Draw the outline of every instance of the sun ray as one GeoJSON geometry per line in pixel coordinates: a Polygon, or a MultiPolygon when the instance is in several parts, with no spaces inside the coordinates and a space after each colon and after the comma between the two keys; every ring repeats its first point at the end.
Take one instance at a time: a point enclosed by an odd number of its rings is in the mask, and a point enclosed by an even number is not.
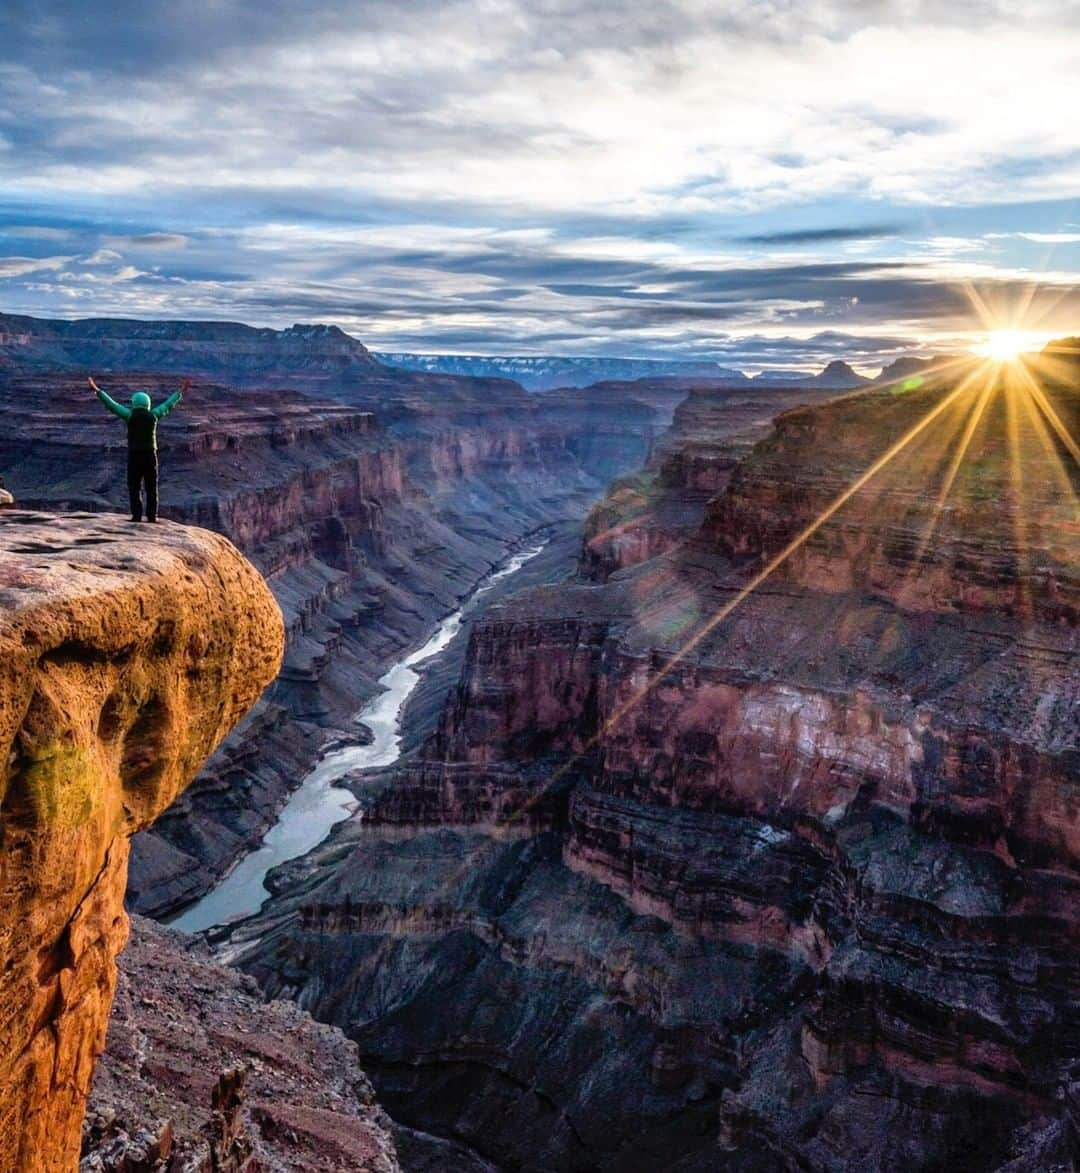
{"type": "Polygon", "coordinates": [[[960,281],[960,287],[968,299],[975,313],[985,330],[990,331],[997,325],[997,317],[987,304],[979,290],[970,279],[960,281]]]}
{"type": "MultiPolygon", "coordinates": [[[[938,378],[957,367],[966,367],[980,360],[972,354],[964,354],[940,361],[934,361],[924,369],[923,378],[938,378]]],[[[834,401],[855,397],[865,392],[865,388],[860,387],[835,397],[834,401]]],[[[903,376],[881,385],[885,388],[893,387],[907,383],[911,376],[903,376]]]]}
{"type": "Polygon", "coordinates": [[[1078,466],[1080,466],[1080,446],[1067,429],[1041,387],[1023,364],[1017,364],[1017,371],[1024,383],[1026,388],[1069,452],[1078,466]]]}
{"type": "Polygon", "coordinates": [[[1033,604],[1030,585],[1030,571],[1031,567],[1028,514],[1025,479],[1020,445],[1017,385],[1014,380],[1008,380],[1006,386],[1006,432],[1010,481],[1013,499],[1010,503],[1011,520],[1016,547],[1016,568],[1021,616],[1028,621],[1033,614],[1033,604]]]}
{"type": "Polygon", "coordinates": [[[1080,514],[1080,495],[1074,485],[1043,415],[1036,405],[1033,396],[1024,393],[1020,398],[1023,404],[1031,428],[1047,457],[1047,464],[1066,502],[1071,502],[1074,509],[1080,514]]]}
{"type": "Polygon", "coordinates": [[[949,394],[880,456],[820,514],[774,556],[678,650],[665,662],[651,680],[614,712],[603,725],[600,737],[614,729],[634,707],[647,697],[672,670],[695,649],[856,494],[964,394],[968,387],[962,383],[949,394]]]}
{"type": "Polygon", "coordinates": [[[1051,344],[1044,348],[1038,355],[1033,357],[1032,363],[1038,373],[1048,380],[1052,380],[1065,385],[1074,385],[1076,376],[1072,365],[1064,358],[1057,356],[1062,355],[1077,357],[1077,351],[1056,347],[1051,344]]]}
{"type": "Polygon", "coordinates": [[[932,541],[957,474],[986,405],[993,386],[990,367],[985,362],[967,374],[958,386],[958,390],[971,390],[981,375],[986,381],[969,409],[957,401],[964,423],[946,431],[939,427],[931,430],[926,434],[938,437],[943,449],[942,459],[938,468],[925,476],[926,485],[938,483],[939,489],[929,518],[923,526],[918,546],[904,575],[898,594],[898,604],[903,607],[912,600],[932,541]],[[961,432],[959,441],[950,454],[951,439],[957,432],[961,432]]]}
{"type": "Polygon", "coordinates": [[[916,553],[911,574],[917,574],[923,562],[962,463],[995,388],[994,374],[980,367],[961,384],[961,388],[970,387],[981,373],[985,376],[985,382],[970,412],[958,446],[953,455],[938,493],[932,513],[916,553]]]}

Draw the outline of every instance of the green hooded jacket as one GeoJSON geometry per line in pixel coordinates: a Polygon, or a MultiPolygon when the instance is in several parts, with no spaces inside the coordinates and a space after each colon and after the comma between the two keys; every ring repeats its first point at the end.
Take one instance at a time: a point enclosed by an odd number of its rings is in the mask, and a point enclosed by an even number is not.
{"type": "Polygon", "coordinates": [[[156,451],[156,431],[157,421],[169,413],[183,397],[181,391],[175,391],[156,407],[151,407],[151,398],[144,392],[137,392],[132,395],[130,407],[117,402],[103,390],[97,389],[97,395],[100,401],[114,414],[127,422],[128,446],[130,451],[156,451]]]}

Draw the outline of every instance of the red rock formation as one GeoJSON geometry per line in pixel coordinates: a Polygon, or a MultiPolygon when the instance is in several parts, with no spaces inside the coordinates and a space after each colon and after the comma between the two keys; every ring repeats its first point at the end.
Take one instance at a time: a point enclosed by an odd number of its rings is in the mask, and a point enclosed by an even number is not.
{"type": "Polygon", "coordinates": [[[138,527],[111,515],[49,515],[13,511],[0,524],[0,756],[5,765],[0,822],[4,844],[0,1055],[0,1170],[66,1173],[77,1164],[83,1108],[97,1056],[102,1050],[115,977],[115,958],[127,935],[124,901],[129,839],[171,802],[276,673],[284,642],[278,608],[259,574],[220,536],[165,524],[138,527]]]}
{"type": "Polygon", "coordinates": [[[718,499],[703,534],[732,556],[770,558],[809,525],[868,467],[926,419],[934,417],[870,483],[783,562],[778,578],[823,591],[851,590],[886,595],[907,610],[1035,614],[1051,622],[1077,623],[1076,503],[1070,483],[1076,459],[1059,437],[1049,411],[1067,436],[1080,434],[1080,411],[1075,386],[1013,367],[983,373],[977,368],[900,393],[895,387],[839,400],[825,408],[795,410],[780,418],[775,435],[739,473],[729,493],[718,499]],[[807,470],[792,479],[790,469],[807,470]]]}
{"type": "Polygon", "coordinates": [[[365,813],[302,866],[250,940],[243,962],[272,992],[288,992],[358,1037],[384,1103],[409,1124],[467,1141],[489,1159],[553,1169],[810,1170],[1066,1169],[1073,1156],[1079,984],[1080,655],[1075,440],[1080,424],[1075,389],[1042,372],[1036,385],[962,380],[964,373],[911,388],[876,390],[788,413],[737,470],[690,541],[609,581],[535,591],[499,609],[474,629],[466,668],[436,736],[399,770],[355,782],[365,813]],[[824,513],[827,520],[746,596],[762,569],[824,513]],[[838,509],[829,506],[895,446],[897,455],[838,509]]]}
{"type": "Polygon", "coordinates": [[[774,417],[786,408],[821,399],[827,392],[812,389],[703,387],[688,386],[686,399],[675,409],[671,428],[657,445],[645,470],[637,475],[618,480],[591,513],[587,521],[580,568],[583,576],[602,582],[618,570],[640,564],[675,548],[699,529],[708,502],[726,486],[739,460],[768,432],[774,417]]]}

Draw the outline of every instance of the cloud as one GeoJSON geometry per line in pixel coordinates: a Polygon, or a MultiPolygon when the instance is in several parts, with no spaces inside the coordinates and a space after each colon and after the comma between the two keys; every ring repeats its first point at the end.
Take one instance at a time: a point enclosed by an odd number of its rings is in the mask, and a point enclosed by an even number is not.
{"type": "Polygon", "coordinates": [[[89,255],[82,259],[80,263],[89,266],[106,265],[119,261],[123,258],[120,253],[110,248],[99,248],[89,255]]]}
{"type": "Polygon", "coordinates": [[[859,240],[871,240],[897,235],[903,230],[903,226],[898,224],[862,225],[861,226],[810,228],[747,235],[737,238],[738,243],[760,245],[795,245],[832,243],[859,240]]]}
{"type": "MultiPolygon", "coordinates": [[[[391,226],[263,225],[191,235],[188,246],[151,271],[130,265],[112,249],[98,266],[37,274],[14,309],[40,313],[76,303],[81,313],[237,319],[282,326],[298,320],[331,320],[377,348],[538,353],[555,346],[570,353],[719,357],[738,365],[769,365],[769,346],[786,362],[815,365],[836,356],[865,363],[923,347],[937,335],[953,347],[976,328],[962,280],[973,276],[984,302],[1006,308],[1028,296],[1030,275],[1020,270],[926,255],[773,261],[679,248],[649,249],[636,261],[621,248],[597,248],[593,237],[568,238],[557,232],[426,224],[391,226]]],[[[1032,301],[1033,313],[1054,312],[1063,323],[1080,313],[1080,297],[1068,273],[1056,273],[1032,301]]]]}
{"type": "Polygon", "coordinates": [[[68,238],[71,234],[69,230],[60,228],[34,225],[5,225],[0,228],[0,236],[6,236],[26,239],[55,241],[68,238]]]}
{"type": "Polygon", "coordinates": [[[611,0],[489,0],[296,6],[280,3],[118,4],[91,23],[72,5],[45,1],[40,10],[9,4],[0,23],[8,68],[0,73],[1,105],[14,113],[0,129],[13,140],[3,168],[24,190],[176,192],[199,180],[228,190],[243,185],[345,188],[368,197],[486,201],[507,209],[619,208],[628,212],[726,210],[788,204],[811,196],[859,191],[906,200],[1072,193],[1077,179],[1077,150],[1068,122],[1044,113],[1071,107],[1074,61],[1067,16],[1036,0],[1019,16],[1010,3],[914,4],[828,0],[811,6],[753,0],[736,7],[675,0],[630,9],[611,0]]]}
{"type": "Polygon", "coordinates": [[[63,268],[72,258],[68,257],[53,257],[35,258],[15,256],[0,258],[0,277],[18,277],[30,274],[58,270],[63,268]]]}
{"type": "Polygon", "coordinates": [[[1022,238],[1036,243],[1053,244],[1067,244],[1080,243],[1080,233],[1072,232],[1024,232],[1019,234],[1022,238]]]}
{"type": "MultiPolygon", "coordinates": [[[[1076,244],[1069,204],[1080,182],[1080,156],[1070,120],[1047,114],[1072,107],[1080,13],[1043,0],[820,0],[747,0],[737,5],[668,0],[630,7],[620,0],[388,0],[297,5],[281,0],[116,1],[88,20],[83,7],[63,0],[0,6],[0,175],[0,244],[17,233],[17,254],[0,261],[6,303],[24,310],[245,318],[268,325],[321,316],[400,349],[438,338],[491,351],[514,346],[710,352],[770,338],[827,354],[831,338],[950,339],[973,325],[962,282],[973,279],[1003,303],[1038,278],[1044,246],[1076,244]],[[31,257],[62,237],[68,258],[31,257]]],[[[1058,321],[1076,310],[1074,273],[1050,275],[1058,321]]]]}
{"type": "Polygon", "coordinates": [[[116,237],[112,238],[114,243],[127,246],[168,249],[175,249],[187,247],[190,237],[180,233],[160,232],[150,232],[136,235],[116,237]]]}

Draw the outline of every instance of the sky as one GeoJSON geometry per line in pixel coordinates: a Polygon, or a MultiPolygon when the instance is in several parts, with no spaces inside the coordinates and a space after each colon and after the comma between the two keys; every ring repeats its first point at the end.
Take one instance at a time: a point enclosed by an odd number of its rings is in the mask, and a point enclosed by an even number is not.
{"type": "Polygon", "coordinates": [[[93,316],[226,319],[273,326],[333,322],[377,350],[506,354],[588,354],[717,360],[747,369],[814,366],[838,357],[871,371],[899,354],[953,351],[978,343],[988,325],[1030,330],[1032,343],[1080,329],[1080,144],[1075,119],[1080,57],[1080,3],[1037,0],[746,0],[577,0],[392,0],[366,3],[278,0],[118,0],[107,5],[6,0],[0,11],[0,311],[67,318],[93,316]]]}

